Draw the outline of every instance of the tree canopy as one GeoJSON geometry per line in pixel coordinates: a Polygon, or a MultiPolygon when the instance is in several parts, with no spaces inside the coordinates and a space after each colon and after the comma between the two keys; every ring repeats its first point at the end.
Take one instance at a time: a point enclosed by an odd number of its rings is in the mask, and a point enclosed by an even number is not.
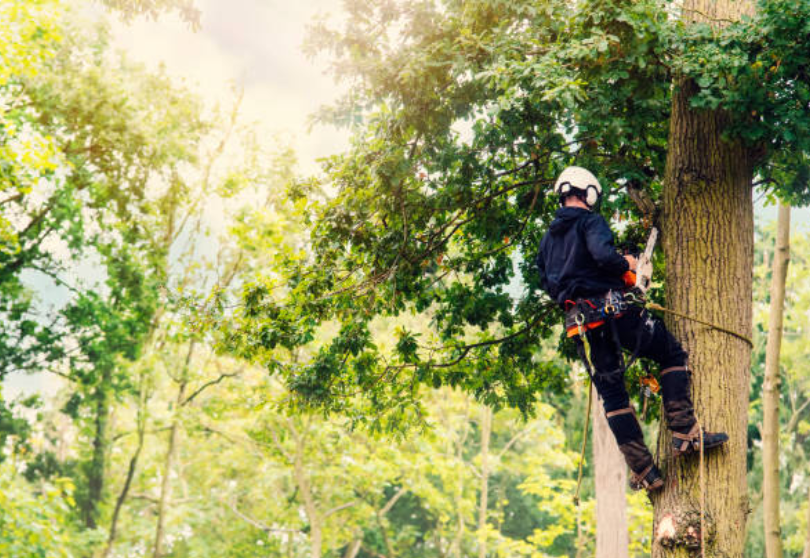
{"type": "Polygon", "coordinates": [[[810,2],[761,1],[755,16],[738,21],[686,25],[673,4],[659,0],[578,2],[379,2],[346,2],[347,23],[339,29],[322,22],[312,28],[309,52],[329,55],[335,76],[352,84],[349,95],[319,114],[322,120],[352,127],[352,148],[325,161],[321,177],[292,184],[285,207],[304,223],[303,242],[286,242],[273,274],[259,276],[245,284],[241,305],[221,335],[221,348],[281,373],[300,403],[344,411],[346,399],[358,394],[368,405],[359,414],[386,409],[393,420],[413,420],[419,386],[461,386],[489,404],[514,406],[528,413],[535,394],[551,388],[559,375],[537,352],[538,340],[550,335],[561,314],[539,291],[532,260],[557,203],[549,188],[561,168],[574,163],[593,169],[609,189],[600,211],[630,221],[621,241],[638,244],[656,217],[666,154],[673,79],[695,90],[692,107],[721,110],[730,120],[726,139],[745,142],[757,153],[756,172],[767,193],[798,201],[807,200],[808,77],[805,73],[810,2]],[[413,314],[431,325],[418,332],[400,328],[396,346],[380,347],[373,334],[375,320],[413,314]],[[311,343],[327,324],[338,332],[308,360],[290,357],[311,343]]]}

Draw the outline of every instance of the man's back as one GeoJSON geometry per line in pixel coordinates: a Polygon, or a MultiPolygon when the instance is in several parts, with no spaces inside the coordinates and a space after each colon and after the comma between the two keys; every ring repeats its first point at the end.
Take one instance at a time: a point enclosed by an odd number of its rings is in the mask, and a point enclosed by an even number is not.
{"type": "Polygon", "coordinates": [[[563,305],[565,300],[600,295],[612,289],[621,289],[625,286],[622,276],[629,268],[626,259],[617,253],[613,243],[613,235],[604,219],[600,215],[579,207],[563,207],[558,210],[555,219],[541,242],[536,262],[541,278],[541,286],[558,304],[563,305]]]}

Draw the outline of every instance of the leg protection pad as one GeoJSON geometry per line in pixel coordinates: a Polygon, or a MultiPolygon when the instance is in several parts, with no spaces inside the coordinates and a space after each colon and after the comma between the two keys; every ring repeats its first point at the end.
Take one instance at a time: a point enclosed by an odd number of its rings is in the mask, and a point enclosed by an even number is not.
{"type": "Polygon", "coordinates": [[[687,400],[678,400],[674,401],[664,401],[664,411],[668,427],[672,430],[679,433],[685,434],[689,432],[696,422],[693,407],[691,401],[687,400]]]}
{"type": "Polygon", "coordinates": [[[623,455],[628,466],[634,473],[639,474],[653,463],[653,459],[648,449],[642,440],[633,440],[619,445],[619,449],[623,455]]]}
{"type": "Polygon", "coordinates": [[[661,374],[662,395],[665,400],[686,400],[690,399],[690,378],[688,370],[683,368],[679,369],[669,369],[670,371],[661,374]]]}
{"type": "Polygon", "coordinates": [[[693,405],[690,395],[690,372],[684,367],[674,367],[662,371],[661,380],[664,412],[668,427],[673,431],[684,434],[690,431],[696,422],[693,405]]]}
{"type": "Polygon", "coordinates": [[[636,417],[632,410],[628,408],[626,413],[624,409],[608,413],[608,424],[616,439],[618,444],[621,445],[636,440],[642,440],[643,445],[643,433],[636,417]]]}

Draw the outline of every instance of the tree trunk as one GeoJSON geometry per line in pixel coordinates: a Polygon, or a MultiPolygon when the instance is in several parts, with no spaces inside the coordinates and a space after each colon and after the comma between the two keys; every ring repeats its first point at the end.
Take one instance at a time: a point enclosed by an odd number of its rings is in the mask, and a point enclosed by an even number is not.
{"type": "MultiPolygon", "coordinates": [[[[740,144],[722,139],[729,117],[721,111],[693,110],[688,103],[697,89],[693,82],[676,77],[673,94],[668,153],[664,187],[663,244],[666,260],[667,301],[670,308],[750,337],[752,324],[753,207],[752,196],[753,163],[750,151],[740,144]]],[[[730,439],[724,447],[705,456],[705,493],[702,497],[698,456],[663,461],[667,484],[655,501],[653,558],[693,556],[701,544],[701,500],[705,499],[705,525],[706,557],[742,558],[749,510],[746,480],[747,428],[751,345],[736,337],[681,317],[668,322],[672,331],[690,354],[695,408],[699,421],[708,430],[727,432],[730,439]]],[[[716,25],[751,12],[751,2],[724,0],[685,0],[683,17],[687,22],[708,21],[716,25]]],[[[661,441],[667,455],[671,450],[671,435],[664,430],[661,441]]]]}
{"type": "Polygon", "coordinates": [[[126,478],[120,493],[117,499],[112,518],[107,543],[101,558],[108,558],[111,552],[117,536],[117,529],[119,518],[133,481],[140,455],[144,445],[147,417],[147,408],[149,398],[147,394],[146,381],[142,372],[140,380],[139,401],[137,416],[137,443],[135,451],[130,460],[126,478]]]}
{"type": "Polygon", "coordinates": [[[322,523],[321,516],[314,499],[305,466],[304,455],[309,425],[305,426],[302,432],[298,433],[290,420],[289,425],[296,442],[296,448],[293,465],[293,472],[296,484],[301,493],[307,518],[309,522],[309,533],[311,549],[309,558],[320,558],[322,550],[322,523]]]}
{"type": "MultiPolygon", "coordinates": [[[[596,549],[595,558],[629,558],[629,535],[627,517],[626,489],[628,480],[626,464],[607,422],[606,417],[601,405],[595,404],[593,408],[593,450],[596,505],[596,549]]],[[[597,395],[593,386],[593,399],[597,402],[597,395]]]]}
{"type": "MultiPolygon", "coordinates": [[[[693,82],[676,77],[672,106],[667,164],[664,187],[663,244],[666,260],[667,303],[672,309],[750,337],[752,326],[753,208],[752,195],[753,163],[751,153],[740,144],[722,140],[729,117],[720,111],[692,110],[688,102],[697,89],[693,82]]],[[[728,432],[729,443],[705,457],[705,533],[707,557],[742,558],[749,509],[746,481],[746,447],[751,345],[736,337],[680,317],[669,321],[670,329],[690,354],[695,407],[699,420],[707,430],[728,432]]],[[[652,558],[693,556],[695,548],[700,548],[700,520],[701,498],[699,459],[695,456],[665,461],[666,486],[655,499],[655,527],[652,558]]],[[[690,21],[737,18],[748,3],[725,0],[684,0],[684,18],[690,21]]],[[[669,431],[663,431],[661,441],[667,455],[672,445],[669,431]]]]}
{"type": "Polygon", "coordinates": [[[168,445],[161,486],[160,496],[158,504],[157,522],[153,554],[153,558],[160,558],[163,554],[163,544],[165,536],[165,529],[166,509],[169,501],[171,489],[170,478],[173,467],[178,445],[178,438],[182,409],[189,377],[188,371],[196,343],[191,340],[179,382],[170,431],[168,445]]]}
{"type": "MultiPolygon", "coordinates": [[[[801,558],[810,558],[810,503],[808,506],[807,519],[805,540],[803,553],[801,558]]],[[[808,500],[810,500],[810,490],[808,493],[808,500]]]]}
{"type": "Polygon", "coordinates": [[[95,529],[98,524],[99,507],[103,498],[106,469],[106,461],[108,450],[109,398],[110,384],[112,380],[112,371],[107,369],[102,371],[100,383],[97,387],[94,395],[95,401],[95,423],[92,456],[86,473],[88,489],[87,498],[83,506],[83,518],[85,526],[89,529],[95,529]]]}
{"type": "Polygon", "coordinates": [[[487,552],[486,530],[487,526],[488,497],[489,463],[489,448],[493,415],[492,410],[489,406],[483,404],[481,419],[481,478],[478,527],[479,533],[479,558],[486,558],[487,552]]]}
{"type": "Polygon", "coordinates": [[[779,404],[780,384],[779,361],[783,328],[783,318],[786,278],[789,261],[790,207],[780,203],[779,207],[777,233],[772,272],[769,324],[765,364],[765,376],[763,386],[763,493],[765,544],[767,558],[779,558],[783,557],[780,522],[779,443],[779,404]]]}

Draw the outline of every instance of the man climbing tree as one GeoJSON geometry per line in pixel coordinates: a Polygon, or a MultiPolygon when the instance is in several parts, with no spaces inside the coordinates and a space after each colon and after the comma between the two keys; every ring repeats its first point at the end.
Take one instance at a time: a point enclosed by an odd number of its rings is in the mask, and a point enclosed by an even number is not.
{"type": "Polygon", "coordinates": [[[664,414],[673,437],[673,455],[682,455],[699,450],[702,442],[704,449],[718,447],[729,439],[724,433],[700,432],[689,391],[689,373],[686,353],[660,320],[648,314],[639,303],[638,292],[629,291],[636,286],[636,257],[629,255],[621,256],[614,247],[613,236],[605,220],[592,210],[602,195],[601,185],[593,174],[581,167],[568,167],[557,180],[553,191],[560,197],[560,208],[546,235],[542,239],[536,261],[542,287],[566,312],[566,327],[569,337],[574,337],[585,365],[602,399],[609,426],[633,475],[630,485],[635,489],[660,490],[664,485],[661,475],[645,442],[624,382],[627,365],[621,350],[631,351],[634,357],[652,358],[660,367],[664,414]]]}

